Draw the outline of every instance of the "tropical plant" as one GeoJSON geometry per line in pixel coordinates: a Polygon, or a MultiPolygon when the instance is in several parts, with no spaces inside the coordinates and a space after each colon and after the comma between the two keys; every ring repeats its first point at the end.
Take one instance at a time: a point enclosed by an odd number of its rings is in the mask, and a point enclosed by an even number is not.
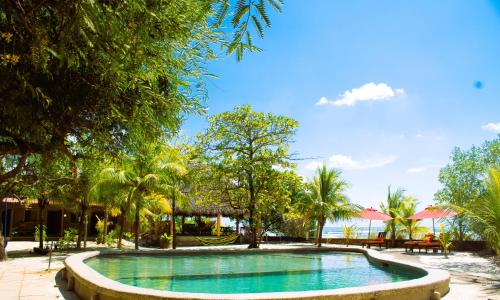
{"type": "MultiPolygon", "coordinates": [[[[500,169],[500,134],[497,139],[486,141],[480,146],[474,146],[467,150],[463,150],[457,147],[453,150],[450,156],[451,162],[441,169],[438,177],[442,187],[435,195],[436,201],[440,204],[445,206],[450,205],[459,208],[468,207],[479,200],[484,193],[485,185],[483,184],[484,180],[488,175],[488,169],[500,169]]],[[[459,214],[454,218],[455,225],[458,230],[458,238],[461,242],[468,235],[467,233],[471,228],[471,221],[468,214],[459,214]]]]}
{"type": "Polygon", "coordinates": [[[396,236],[407,235],[410,240],[412,240],[415,234],[422,234],[428,232],[429,229],[427,227],[419,225],[420,221],[418,220],[409,219],[409,217],[415,214],[418,202],[414,197],[408,196],[402,200],[402,202],[399,208],[395,213],[396,217],[395,219],[396,227],[396,236]]]}
{"type": "Polygon", "coordinates": [[[309,202],[306,206],[309,213],[317,222],[317,237],[316,242],[318,247],[321,247],[322,241],[322,234],[323,228],[327,220],[329,220],[333,222],[341,220],[347,220],[355,216],[359,212],[360,207],[350,202],[347,198],[344,193],[348,186],[347,182],[341,179],[341,170],[329,169],[324,165],[316,170],[316,175],[310,185],[311,195],[309,202]]]}
{"type": "Polygon", "coordinates": [[[62,249],[67,249],[73,246],[76,246],[77,241],[79,233],[77,229],[73,228],[68,228],[68,229],[64,231],[63,237],[60,238],[58,242],[58,246],[62,249]]]}
{"type": "Polygon", "coordinates": [[[452,245],[452,235],[450,231],[445,231],[444,223],[443,225],[441,222],[440,227],[440,234],[438,239],[440,242],[442,246],[443,250],[443,252],[446,258],[448,257],[449,250],[452,245]]]}
{"type": "Polygon", "coordinates": [[[391,245],[394,246],[395,242],[397,225],[398,220],[397,219],[399,213],[403,203],[404,197],[404,189],[398,188],[395,193],[391,193],[391,189],[389,185],[388,189],[387,202],[380,204],[380,208],[382,212],[388,215],[393,219],[385,221],[386,225],[385,232],[390,232],[391,245]]]}
{"type": "Polygon", "coordinates": [[[343,232],[346,245],[347,246],[349,246],[351,242],[351,240],[356,238],[357,236],[358,228],[356,225],[352,225],[348,226],[346,224],[343,228],[343,232]]]}
{"type": "Polygon", "coordinates": [[[226,112],[214,115],[209,120],[209,127],[205,133],[198,136],[199,146],[202,150],[200,162],[203,180],[199,180],[201,186],[209,193],[198,193],[205,203],[228,206],[248,212],[249,231],[251,238],[249,248],[258,248],[257,228],[260,221],[258,217],[266,207],[274,206],[271,202],[276,201],[274,207],[286,207],[279,201],[289,201],[289,198],[275,193],[276,189],[269,187],[281,185],[278,182],[281,176],[277,169],[288,169],[294,166],[290,163],[289,143],[292,139],[298,124],[295,120],[284,116],[279,116],[254,111],[250,105],[235,107],[234,111],[226,112]]]}
{"type": "Polygon", "coordinates": [[[35,228],[34,234],[34,238],[36,242],[40,242],[40,247],[38,248],[43,248],[43,241],[47,241],[46,226],[44,225],[36,225],[35,228]],[[40,231],[40,228],[42,228],[42,231],[40,231]]]}
{"type": "Polygon", "coordinates": [[[489,171],[489,177],[484,181],[485,192],[474,202],[466,208],[455,207],[458,211],[465,213],[471,220],[472,229],[480,236],[487,241],[492,250],[498,255],[500,255],[500,169],[499,169],[489,171]]]}

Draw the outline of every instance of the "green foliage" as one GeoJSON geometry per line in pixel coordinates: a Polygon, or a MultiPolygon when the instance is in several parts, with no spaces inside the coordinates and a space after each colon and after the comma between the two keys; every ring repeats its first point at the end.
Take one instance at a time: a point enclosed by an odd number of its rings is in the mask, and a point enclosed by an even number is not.
{"type": "Polygon", "coordinates": [[[343,229],[344,238],[345,240],[346,246],[349,246],[352,239],[354,239],[357,237],[358,227],[354,225],[350,225],[350,226],[345,225],[343,229]]]}
{"type": "MultiPolygon", "coordinates": [[[[452,151],[450,163],[439,171],[439,177],[442,187],[435,195],[437,202],[444,205],[451,205],[456,207],[469,209],[477,203],[485,191],[485,187],[483,181],[487,176],[488,169],[496,169],[500,168],[500,135],[497,139],[484,142],[481,147],[474,146],[467,150],[463,150],[457,147],[452,151]]],[[[467,231],[471,229],[471,221],[467,214],[460,214],[454,218],[459,235],[459,240],[463,240],[467,231]]],[[[481,234],[480,231],[475,233],[481,234]]]]}
{"type": "Polygon", "coordinates": [[[68,228],[68,229],[64,231],[64,236],[59,239],[58,244],[61,249],[68,249],[75,246],[78,238],[78,230],[74,228],[68,228]]]}
{"type": "Polygon", "coordinates": [[[407,235],[410,240],[415,239],[415,235],[419,235],[428,232],[429,230],[427,227],[419,225],[420,221],[411,219],[408,218],[416,213],[416,207],[418,203],[417,199],[410,196],[403,199],[399,209],[395,211],[396,235],[399,236],[403,236],[407,235]]]}
{"type": "Polygon", "coordinates": [[[124,237],[125,239],[130,241],[134,239],[135,236],[133,232],[124,232],[124,237]]]}
{"type": "Polygon", "coordinates": [[[115,243],[118,238],[120,229],[118,225],[117,227],[119,228],[114,228],[116,229],[110,231],[105,237],[104,240],[107,246],[110,247],[114,246],[115,243]]]}
{"type": "Polygon", "coordinates": [[[450,231],[446,232],[445,229],[444,224],[440,224],[440,232],[439,241],[441,242],[443,249],[443,253],[444,251],[446,258],[452,243],[452,235],[450,231]]]}
{"type": "Polygon", "coordinates": [[[106,237],[105,232],[106,226],[110,224],[110,222],[107,223],[109,224],[105,224],[105,220],[100,218],[96,215],[97,221],[95,226],[95,230],[96,228],[98,235],[97,233],[96,241],[98,244],[105,243],[106,237]]]}
{"type": "Polygon", "coordinates": [[[484,183],[484,193],[476,201],[472,203],[466,208],[454,207],[460,212],[464,213],[470,220],[472,230],[482,238],[487,241],[492,250],[498,255],[500,255],[500,169],[498,169],[489,171],[489,176],[484,183]]]}
{"type": "Polygon", "coordinates": [[[348,200],[344,193],[348,186],[347,182],[341,178],[341,170],[329,169],[324,165],[316,170],[316,175],[309,186],[310,190],[310,197],[306,198],[306,202],[304,204],[305,212],[317,221],[317,246],[321,247],[322,231],[327,220],[335,221],[352,219],[350,218],[355,217],[361,208],[348,200]]]}
{"type": "Polygon", "coordinates": [[[172,239],[173,238],[166,233],[164,233],[160,236],[160,240],[163,241],[171,241],[172,239]]]}
{"type": "Polygon", "coordinates": [[[398,214],[402,208],[404,201],[404,189],[398,188],[395,193],[391,193],[390,185],[388,189],[387,203],[381,203],[380,208],[382,212],[392,217],[392,220],[385,221],[386,225],[385,232],[390,232],[390,236],[392,245],[393,245],[396,237],[396,233],[397,220],[398,214]]]}
{"type": "MultiPolygon", "coordinates": [[[[38,225],[35,226],[34,238],[36,242],[39,242],[40,238],[40,226],[38,225]]],[[[44,225],[42,225],[42,239],[43,241],[47,241],[46,226],[44,225]]]]}
{"type": "Polygon", "coordinates": [[[200,156],[198,160],[196,181],[198,182],[197,194],[203,202],[241,209],[248,212],[248,219],[251,230],[252,240],[250,247],[257,247],[256,226],[258,212],[278,210],[282,212],[290,198],[288,194],[283,188],[283,180],[287,175],[282,171],[293,167],[289,159],[289,143],[292,139],[298,125],[296,121],[284,116],[277,116],[253,111],[251,106],[237,106],[233,111],[215,115],[209,118],[209,128],[204,134],[198,136],[200,156]]]}

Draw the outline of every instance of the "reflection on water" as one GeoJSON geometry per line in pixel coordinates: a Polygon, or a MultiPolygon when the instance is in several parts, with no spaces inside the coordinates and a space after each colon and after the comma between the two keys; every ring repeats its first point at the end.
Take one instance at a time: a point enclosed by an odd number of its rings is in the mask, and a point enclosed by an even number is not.
{"type": "Polygon", "coordinates": [[[401,281],[417,278],[422,274],[414,274],[391,268],[389,269],[373,265],[368,262],[364,255],[352,253],[316,253],[302,252],[286,253],[276,253],[191,255],[161,256],[106,256],[89,259],[85,262],[97,271],[110,278],[126,284],[141,287],[184,292],[229,293],[245,293],[314,290],[331,289],[401,281]]]}

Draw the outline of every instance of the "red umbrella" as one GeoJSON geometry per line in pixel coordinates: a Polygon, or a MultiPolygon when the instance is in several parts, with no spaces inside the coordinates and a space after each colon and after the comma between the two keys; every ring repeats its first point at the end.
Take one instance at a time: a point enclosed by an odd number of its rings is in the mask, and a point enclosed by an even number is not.
{"type": "Polygon", "coordinates": [[[433,222],[433,231],[435,235],[435,232],[434,219],[437,218],[451,217],[456,215],[457,213],[454,212],[449,210],[444,209],[434,206],[431,205],[427,207],[424,210],[419,212],[408,218],[408,219],[417,220],[429,218],[432,218],[433,222]]]}
{"type": "Polygon", "coordinates": [[[391,217],[385,214],[380,212],[373,208],[367,208],[365,209],[359,213],[359,217],[370,220],[369,223],[369,227],[368,238],[370,238],[371,225],[371,221],[374,220],[381,220],[386,221],[392,219],[391,217]]]}

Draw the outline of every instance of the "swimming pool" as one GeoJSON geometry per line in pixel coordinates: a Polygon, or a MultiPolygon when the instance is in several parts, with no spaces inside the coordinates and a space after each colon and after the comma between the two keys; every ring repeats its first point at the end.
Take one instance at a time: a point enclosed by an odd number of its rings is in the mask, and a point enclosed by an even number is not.
{"type": "Polygon", "coordinates": [[[281,246],[281,249],[274,249],[251,250],[220,247],[209,247],[202,249],[192,249],[132,251],[109,250],[85,252],[72,255],[65,259],[65,268],[60,272],[67,283],[67,289],[74,291],[82,300],[124,300],[147,299],[151,300],[170,299],[211,300],[222,299],[226,300],[247,299],[259,300],[286,299],[291,300],[304,299],[353,299],[357,300],[366,299],[393,300],[397,299],[422,300],[436,298],[436,294],[445,295],[449,289],[450,274],[444,270],[428,269],[416,264],[398,261],[375,250],[358,248],[332,247],[319,248],[303,246],[281,246]]]}
{"type": "Polygon", "coordinates": [[[371,285],[415,279],[427,274],[413,270],[386,266],[369,262],[362,253],[309,252],[276,252],[272,253],[230,254],[226,253],[203,255],[163,255],[141,256],[126,255],[118,256],[99,256],[85,260],[86,264],[103,275],[118,282],[138,287],[180,292],[226,294],[244,293],[283,292],[313,290],[324,290],[371,285]]]}

